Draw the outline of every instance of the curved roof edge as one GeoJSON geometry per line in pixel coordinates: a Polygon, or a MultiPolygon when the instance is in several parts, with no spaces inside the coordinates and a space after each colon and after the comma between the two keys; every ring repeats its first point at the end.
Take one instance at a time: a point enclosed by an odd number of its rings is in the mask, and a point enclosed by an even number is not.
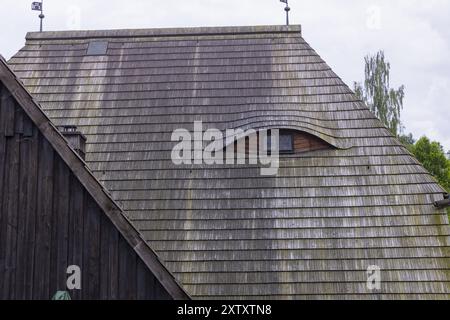
{"type": "Polygon", "coordinates": [[[283,124],[277,125],[273,124],[262,126],[253,126],[247,125],[240,127],[234,129],[240,129],[244,130],[253,129],[256,131],[267,129],[288,129],[307,133],[319,139],[324,141],[335,148],[343,150],[348,149],[353,147],[353,145],[347,142],[343,139],[329,136],[318,131],[304,126],[293,124],[283,124]]]}

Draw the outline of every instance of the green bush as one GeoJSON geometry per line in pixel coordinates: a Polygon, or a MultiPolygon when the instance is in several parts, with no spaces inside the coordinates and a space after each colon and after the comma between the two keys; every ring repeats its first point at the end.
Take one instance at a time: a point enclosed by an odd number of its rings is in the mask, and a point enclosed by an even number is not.
{"type": "Polygon", "coordinates": [[[412,146],[408,148],[416,157],[430,173],[434,176],[442,187],[449,192],[450,190],[450,162],[447,158],[443,148],[440,143],[435,141],[431,142],[427,137],[422,137],[412,146]]]}

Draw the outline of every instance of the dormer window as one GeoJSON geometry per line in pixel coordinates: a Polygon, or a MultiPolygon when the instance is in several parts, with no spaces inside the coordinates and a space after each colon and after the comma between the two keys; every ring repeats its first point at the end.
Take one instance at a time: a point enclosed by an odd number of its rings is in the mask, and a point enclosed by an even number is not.
{"type": "MultiPolygon", "coordinates": [[[[278,152],[280,156],[287,156],[322,150],[331,150],[336,148],[318,137],[303,131],[291,129],[278,129],[278,135],[279,139],[278,144],[278,152]]],[[[272,129],[268,129],[266,134],[262,135],[258,132],[253,139],[249,139],[250,136],[239,139],[239,141],[235,141],[233,149],[234,151],[235,157],[247,158],[252,155],[253,157],[260,152],[266,152],[269,156],[271,153],[273,133],[272,129]],[[238,144],[245,147],[245,154],[241,151],[238,155],[238,144]],[[265,148],[265,150],[259,150],[260,147],[265,148]]],[[[226,155],[226,145],[223,150],[224,160],[226,155]]]]}

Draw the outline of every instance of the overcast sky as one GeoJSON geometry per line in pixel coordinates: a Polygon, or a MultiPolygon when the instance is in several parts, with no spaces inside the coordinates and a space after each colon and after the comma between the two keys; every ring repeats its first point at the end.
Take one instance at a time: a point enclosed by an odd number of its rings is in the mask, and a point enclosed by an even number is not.
{"type": "MultiPolygon", "coordinates": [[[[412,132],[416,138],[425,135],[442,143],[446,150],[450,149],[450,0],[290,0],[292,24],[302,24],[304,38],[322,57],[346,83],[352,86],[353,81],[362,81],[364,66],[363,59],[365,55],[383,48],[391,64],[391,74],[394,88],[404,83],[406,87],[406,99],[402,117],[407,132],[412,132]]],[[[52,0],[45,0],[45,30],[100,29],[169,27],[284,24],[283,4],[278,0],[52,0]]],[[[31,10],[31,0],[1,0],[2,12],[0,23],[0,53],[8,59],[23,46],[26,32],[37,30],[39,25],[38,12],[31,10]]]]}

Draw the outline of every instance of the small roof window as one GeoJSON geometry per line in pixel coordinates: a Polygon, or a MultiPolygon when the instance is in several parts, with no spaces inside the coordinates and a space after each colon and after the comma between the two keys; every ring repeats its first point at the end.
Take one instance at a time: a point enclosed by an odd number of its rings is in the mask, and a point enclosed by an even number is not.
{"type": "Polygon", "coordinates": [[[279,152],[282,153],[293,153],[294,151],[294,140],[293,133],[291,132],[281,131],[279,137],[279,152]]]}
{"type": "Polygon", "coordinates": [[[106,41],[91,41],[88,46],[87,53],[87,55],[106,55],[108,46],[108,42],[106,41]]]}
{"type": "MultiPolygon", "coordinates": [[[[280,130],[279,133],[279,153],[282,154],[287,154],[294,153],[294,138],[293,133],[292,131],[284,130],[280,130]]],[[[267,138],[267,150],[271,151],[271,136],[270,134],[267,138]]]]}

